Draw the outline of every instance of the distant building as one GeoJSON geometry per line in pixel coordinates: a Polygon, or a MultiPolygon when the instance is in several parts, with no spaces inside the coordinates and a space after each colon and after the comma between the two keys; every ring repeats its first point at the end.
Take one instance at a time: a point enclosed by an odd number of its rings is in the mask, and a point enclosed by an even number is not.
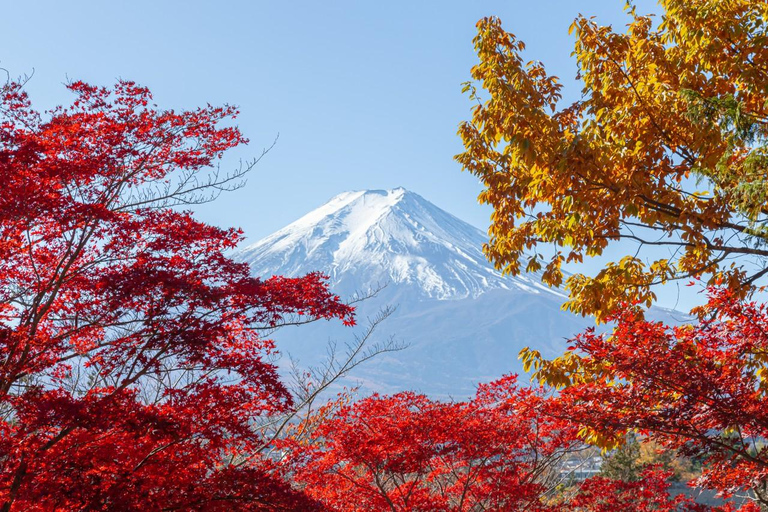
{"type": "Polygon", "coordinates": [[[571,457],[562,462],[560,469],[560,475],[562,480],[566,482],[578,482],[583,481],[600,473],[603,461],[602,456],[594,456],[586,458],[571,457]]]}

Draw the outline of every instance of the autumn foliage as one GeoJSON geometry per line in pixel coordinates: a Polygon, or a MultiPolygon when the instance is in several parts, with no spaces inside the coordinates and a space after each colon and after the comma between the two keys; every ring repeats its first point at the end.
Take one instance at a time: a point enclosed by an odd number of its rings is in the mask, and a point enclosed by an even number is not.
{"type": "MultiPolygon", "coordinates": [[[[609,479],[601,476],[591,478],[582,483],[567,503],[560,504],[555,510],[562,510],[584,512],[610,512],[630,510],[638,512],[666,511],[689,512],[695,512],[716,511],[727,512],[735,509],[728,505],[720,507],[711,507],[696,503],[692,500],[683,496],[671,497],[668,491],[669,485],[667,481],[669,473],[651,468],[642,474],[642,478],[636,481],[626,481],[609,479]]],[[[741,512],[758,512],[758,509],[750,504],[737,509],[741,512]]]]}
{"type": "Polygon", "coordinates": [[[237,129],[227,126],[236,113],[232,106],[179,112],[157,109],[147,90],[125,81],[108,90],[77,82],[68,85],[75,101],[45,114],[35,111],[19,85],[11,82],[0,90],[0,302],[0,510],[244,510],[270,506],[294,509],[310,502],[290,488],[273,462],[261,456],[266,440],[259,427],[265,417],[290,410],[293,401],[269,360],[275,344],[259,335],[259,329],[276,327],[292,315],[352,321],[352,310],[328,291],[321,277],[255,279],[246,268],[224,256],[241,239],[238,231],[218,229],[200,222],[178,207],[206,199],[205,193],[224,188],[242,172],[224,177],[208,171],[223,152],[246,141],[237,129]]]}
{"type": "MultiPolygon", "coordinates": [[[[578,438],[576,424],[568,419],[570,402],[516,384],[516,378],[510,376],[480,387],[474,399],[462,402],[437,402],[413,393],[369,397],[332,411],[318,410],[318,421],[311,435],[300,434],[298,443],[290,436],[281,446],[286,450],[294,481],[309,496],[331,511],[471,511],[608,512],[627,510],[642,512],[683,511],[696,512],[733,510],[730,506],[711,507],[695,503],[690,497],[670,495],[669,472],[651,466],[631,482],[596,476],[574,484],[562,462],[585,451],[585,446],[578,438]]],[[[756,511],[751,505],[740,509],[744,512],[756,511]]]]}
{"type": "Polygon", "coordinates": [[[465,402],[437,402],[411,392],[382,397],[375,395],[344,407],[320,423],[312,438],[292,448],[295,458],[296,480],[304,486],[307,494],[335,510],[540,510],[542,497],[559,479],[558,464],[563,457],[580,445],[571,426],[545,413],[551,402],[537,392],[516,386],[514,377],[480,387],[473,400],[465,402]]]}
{"type": "Polygon", "coordinates": [[[481,19],[474,42],[479,59],[465,88],[475,102],[471,119],[459,127],[465,151],[456,157],[464,169],[479,177],[486,186],[478,199],[494,208],[486,253],[498,268],[510,273],[541,270],[543,281],[555,287],[564,284],[570,296],[564,308],[612,324],[607,335],[589,331],[576,337],[567,353],[550,362],[528,348],[520,356],[539,382],[562,390],[563,412],[581,426],[579,438],[606,449],[617,447],[629,432],[636,432],[671,451],[697,458],[705,470],[696,483],[727,494],[747,491],[756,502],[768,507],[766,443],[766,315],[764,307],[748,301],[766,274],[768,203],[766,191],[768,118],[768,3],[745,0],[661,0],[662,17],[643,16],[628,2],[628,24],[622,32],[579,16],[572,25],[582,97],[569,105],[562,101],[563,86],[537,61],[525,62],[525,45],[493,18],[481,19]],[[654,285],[692,278],[712,287],[709,304],[695,310],[697,322],[674,327],[643,320],[643,311],[655,301],[654,285]],[[583,263],[584,258],[606,254],[623,253],[592,276],[578,273],[566,277],[562,265],[583,263]]]}
{"type": "Polygon", "coordinates": [[[768,164],[765,142],[768,131],[768,3],[750,0],[660,0],[664,13],[660,19],[639,15],[631,7],[626,30],[619,32],[581,16],[570,27],[576,38],[575,55],[583,88],[581,98],[572,104],[562,104],[562,85],[539,62],[523,58],[524,43],[503,29],[497,17],[480,20],[475,45],[479,61],[466,88],[478,102],[471,118],[458,129],[466,150],[456,157],[465,169],[480,178],[486,187],[478,199],[494,207],[487,254],[499,268],[511,273],[543,269],[543,281],[558,287],[564,279],[562,265],[602,254],[612,245],[622,240],[626,256],[607,264],[594,277],[578,273],[567,278],[569,310],[603,319],[623,304],[651,303],[655,300],[652,285],[695,276],[722,283],[743,296],[768,269],[744,260],[745,255],[763,259],[767,256],[765,223],[768,215],[765,175],[768,164]],[[742,257],[742,263],[731,264],[734,257],[742,257]]]}
{"type": "Polygon", "coordinates": [[[622,441],[626,432],[637,432],[659,443],[663,448],[701,460],[704,472],[695,484],[729,494],[751,491],[758,502],[768,506],[768,453],[765,442],[768,437],[768,374],[766,368],[768,353],[768,313],[765,306],[736,300],[728,290],[713,291],[707,309],[713,317],[698,324],[670,327],[659,322],[648,322],[627,311],[616,317],[617,326],[610,335],[598,334],[592,330],[578,336],[573,342],[580,366],[592,370],[587,374],[573,373],[564,378],[558,365],[540,359],[533,362],[536,377],[552,385],[565,388],[560,395],[571,419],[583,425],[581,437],[593,444],[611,449],[622,441]]]}

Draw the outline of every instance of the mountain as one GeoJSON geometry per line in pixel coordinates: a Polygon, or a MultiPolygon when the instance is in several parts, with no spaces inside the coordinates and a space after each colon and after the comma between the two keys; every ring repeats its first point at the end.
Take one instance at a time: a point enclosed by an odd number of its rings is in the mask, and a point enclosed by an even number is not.
{"type": "MultiPolygon", "coordinates": [[[[410,345],[402,351],[382,354],[356,368],[344,384],[359,383],[364,391],[393,392],[404,390],[420,391],[437,398],[470,396],[478,382],[488,381],[510,372],[523,372],[517,357],[522,347],[533,346],[548,356],[559,355],[565,348],[567,339],[593,323],[559,309],[566,296],[541,284],[537,275],[503,276],[484,258],[481,248],[487,238],[483,232],[432,204],[414,192],[398,189],[344,192],[281,230],[239,251],[234,257],[249,264],[255,276],[281,275],[298,276],[317,269],[329,275],[331,288],[343,298],[386,282],[386,288],[374,298],[359,304],[357,314],[362,323],[385,305],[397,305],[397,310],[376,330],[379,339],[392,335],[410,345]]],[[[277,331],[274,336],[281,351],[298,359],[301,365],[317,365],[327,354],[327,341],[335,340],[344,345],[355,333],[333,322],[320,322],[277,331]]]]}
{"type": "Polygon", "coordinates": [[[343,293],[351,293],[376,283],[388,282],[399,288],[406,287],[422,299],[454,300],[477,297],[492,289],[519,290],[563,296],[539,283],[535,277],[503,277],[487,261],[481,249],[486,237],[481,231],[430,203],[419,195],[401,188],[390,190],[375,190],[342,193],[288,226],[246,248],[237,257],[249,263],[256,275],[280,274],[294,277],[316,268],[328,274],[335,289],[343,293]]]}

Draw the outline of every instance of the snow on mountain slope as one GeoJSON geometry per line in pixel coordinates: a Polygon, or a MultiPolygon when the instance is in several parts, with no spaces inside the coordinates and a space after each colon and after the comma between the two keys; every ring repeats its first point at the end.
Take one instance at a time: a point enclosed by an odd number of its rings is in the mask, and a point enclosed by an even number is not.
{"type": "Polygon", "coordinates": [[[291,276],[302,274],[316,268],[328,274],[334,287],[341,293],[349,293],[379,283],[387,282],[417,291],[422,298],[453,299],[476,297],[491,289],[514,289],[560,295],[529,277],[502,277],[488,262],[480,249],[486,237],[481,231],[442,210],[415,193],[398,188],[391,190],[344,192],[295,222],[245,249],[237,255],[240,260],[248,262],[256,275],[281,274],[291,276]]]}
{"type": "MultiPolygon", "coordinates": [[[[384,305],[396,305],[398,310],[379,327],[378,339],[394,336],[409,345],[404,351],[382,354],[358,367],[342,385],[361,384],[363,392],[420,391],[437,398],[471,396],[478,382],[486,382],[512,372],[523,373],[517,354],[525,346],[537,347],[547,358],[561,354],[568,339],[594,322],[560,310],[566,296],[539,283],[537,275],[501,276],[485,258],[481,249],[487,235],[414,193],[401,189],[345,192],[288,226],[237,253],[234,257],[249,263],[254,275],[299,275],[318,270],[330,275],[331,288],[344,298],[386,282],[387,286],[378,296],[357,305],[357,316],[362,325],[384,305]]],[[[302,366],[318,365],[327,355],[327,341],[348,342],[356,332],[333,322],[321,322],[279,330],[274,334],[280,350],[298,359],[302,366]]],[[[288,366],[285,357],[278,364],[288,366]]]]}

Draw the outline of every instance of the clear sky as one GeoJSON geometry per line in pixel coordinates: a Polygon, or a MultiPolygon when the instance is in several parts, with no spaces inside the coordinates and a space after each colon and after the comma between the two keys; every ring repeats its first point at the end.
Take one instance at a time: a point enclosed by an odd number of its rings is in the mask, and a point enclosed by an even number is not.
{"type": "MultiPolygon", "coordinates": [[[[477,19],[493,14],[527,44],[527,58],[544,61],[548,71],[559,76],[565,85],[564,101],[572,101],[580,96],[568,27],[578,13],[596,16],[598,22],[621,28],[627,23],[623,0],[519,0],[261,1],[73,1],[41,0],[4,3],[0,42],[0,65],[13,76],[35,73],[27,88],[38,107],[50,107],[70,99],[62,84],[70,78],[108,86],[117,78],[131,79],[151,89],[159,106],[179,108],[226,103],[240,106],[239,126],[252,143],[226,156],[221,167],[235,167],[240,159],[256,156],[279,135],[277,144],[255,169],[245,187],[197,210],[202,218],[217,225],[242,227],[251,242],[279,229],[342,191],[404,186],[485,231],[491,210],[476,203],[481,186],[452,160],[462,148],[455,129],[468,116],[471,104],[460,88],[476,59],[472,44],[477,19]]],[[[640,12],[659,12],[654,1],[636,1],[640,12]]]]}

